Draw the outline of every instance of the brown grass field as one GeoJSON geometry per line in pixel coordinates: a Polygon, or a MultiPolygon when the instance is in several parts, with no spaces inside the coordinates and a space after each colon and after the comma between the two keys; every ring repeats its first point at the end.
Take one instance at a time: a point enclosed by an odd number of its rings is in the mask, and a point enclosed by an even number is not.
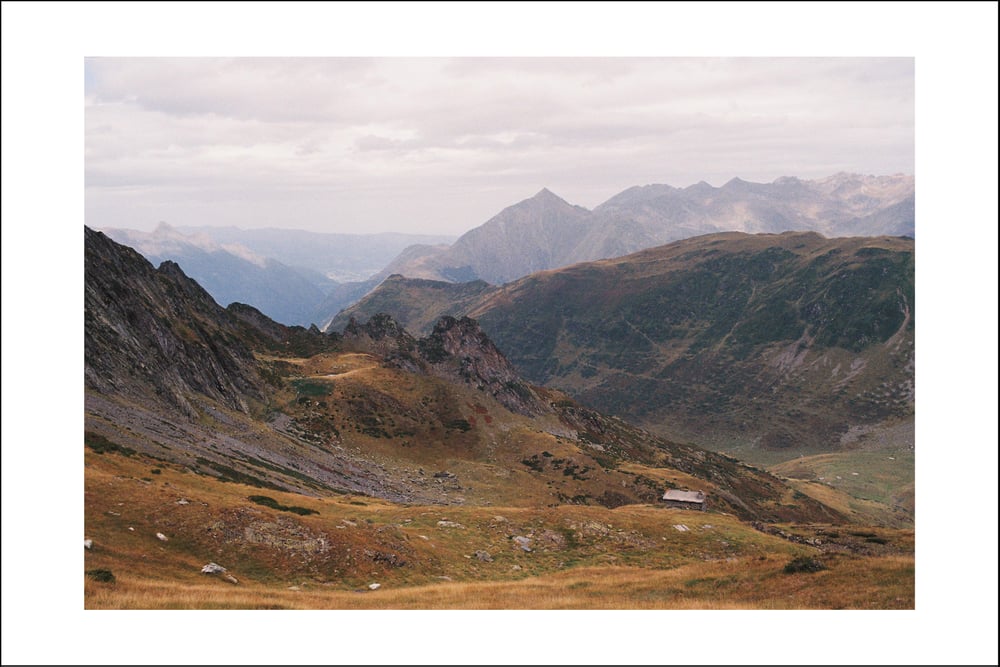
{"type": "Polygon", "coordinates": [[[377,609],[382,610],[459,609],[641,610],[656,609],[913,609],[913,557],[884,557],[875,559],[850,559],[838,561],[831,571],[808,574],[785,575],[781,569],[787,560],[768,557],[765,561],[695,564],[668,570],[653,570],[634,567],[590,567],[515,581],[499,582],[445,583],[386,590],[327,590],[323,585],[301,586],[299,590],[284,590],[260,584],[234,586],[214,580],[196,583],[156,580],[127,576],[110,585],[86,580],[85,601],[89,609],[377,609]]]}
{"type": "MultiPolygon", "coordinates": [[[[637,505],[608,509],[599,506],[503,507],[401,505],[359,496],[309,497],[228,483],[143,458],[87,451],[85,461],[85,537],[95,542],[85,553],[85,571],[110,570],[116,580],[108,582],[84,575],[83,606],[87,609],[654,609],[914,609],[913,531],[877,528],[877,552],[828,551],[761,532],[731,516],[637,505]],[[256,504],[248,498],[264,493],[280,504],[319,512],[302,516],[256,504]],[[827,569],[786,574],[784,566],[797,557],[812,557],[827,569]],[[239,584],[199,572],[208,561],[224,565],[239,584]],[[515,535],[531,537],[531,552],[517,548],[515,535]],[[490,554],[488,561],[477,557],[477,551],[490,554]]],[[[790,535],[836,535],[828,526],[785,526],[790,535]]],[[[850,527],[858,535],[876,536],[876,530],[850,527]]]]}

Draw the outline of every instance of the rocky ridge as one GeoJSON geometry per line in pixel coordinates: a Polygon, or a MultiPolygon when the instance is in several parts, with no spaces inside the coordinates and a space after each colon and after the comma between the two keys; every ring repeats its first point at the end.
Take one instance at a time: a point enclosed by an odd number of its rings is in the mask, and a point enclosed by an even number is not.
{"type": "Polygon", "coordinates": [[[497,286],[541,270],[568,266],[575,263],[621,256],[686,238],[718,232],[779,233],[790,231],[814,231],[827,236],[914,236],[914,178],[906,175],[874,176],[841,173],[814,182],[786,176],[769,183],[754,183],[735,178],[718,188],[703,182],[682,189],[660,184],[631,187],[591,210],[570,204],[545,188],[532,197],[509,207],[480,226],[470,230],[449,247],[425,247],[404,252],[376,277],[379,281],[396,272],[407,277],[464,283],[479,278],[497,286]]]}

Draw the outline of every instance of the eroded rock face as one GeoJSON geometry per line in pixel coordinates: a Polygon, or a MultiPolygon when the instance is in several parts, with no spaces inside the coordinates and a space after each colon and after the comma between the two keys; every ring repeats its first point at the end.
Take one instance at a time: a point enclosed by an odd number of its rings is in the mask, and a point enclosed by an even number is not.
{"type": "Polygon", "coordinates": [[[457,318],[445,316],[439,319],[430,336],[419,341],[420,354],[431,366],[435,375],[472,384],[489,393],[511,411],[526,415],[538,415],[550,410],[528,383],[522,380],[510,362],[482,330],[477,321],[468,317],[457,318]]]}
{"type": "Polygon", "coordinates": [[[381,356],[388,365],[413,372],[419,372],[470,385],[488,393],[513,412],[525,415],[537,415],[551,411],[530,385],[522,380],[510,362],[482,330],[477,321],[468,317],[456,318],[449,316],[440,317],[430,335],[417,340],[389,315],[380,313],[372,316],[364,325],[352,318],[344,329],[343,338],[345,344],[362,351],[381,356]]]}
{"type": "Polygon", "coordinates": [[[343,339],[346,344],[356,349],[381,357],[389,365],[412,372],[420,372],[425,371],[417,353],[417,340],[389,315],[379,312],[362,325],[352,317],[344,330],[343,339]]]}

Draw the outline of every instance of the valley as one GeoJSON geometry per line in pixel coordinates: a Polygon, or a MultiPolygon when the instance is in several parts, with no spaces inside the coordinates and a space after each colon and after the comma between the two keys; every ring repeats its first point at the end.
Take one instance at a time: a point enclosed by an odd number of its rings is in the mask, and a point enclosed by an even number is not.
{"type": "Polygon", "coordinates": [[[222,308],[174,263],[154,268],[137,253],[87,228],[85,447],[85,606],[89,609],[277,609],[282,608],[393,609],[914,608],[912,494],[907,500],[905,470],[914,458],[899,455],[899,468],[873,466],[884,440],[874,430],[854,429],[844,441],[853,447],[769,470],[603,413],[554,386],[528,382],[475,318],[442,315],[415,334],[386,312],[348,321],[340,332],[284,326],[244,303],[222,308]],[[700,491],[707,497],[707,511],[670,507],[660,499],[670,489],[700,491]],[[851,466],[866,466],[864,478],[831,481],[851,466]]]}

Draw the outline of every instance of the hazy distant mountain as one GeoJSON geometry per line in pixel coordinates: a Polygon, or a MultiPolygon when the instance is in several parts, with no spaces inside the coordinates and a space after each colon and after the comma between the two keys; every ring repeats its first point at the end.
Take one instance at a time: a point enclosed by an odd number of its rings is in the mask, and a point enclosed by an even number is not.
{"type": "Polygon", "coordinates": [[[293,268],[267,257],[261,257],[246,247],[237,243],[220,244],[204,234],[186,235],[162,222],[152,233],[121,229],[109,229],[103,230],[109,237],[122,244],[134,248],[155,265],[168,260],[179,264],[184,272],[204,287],[218,303],[225,305],[235,302],[250,304],[280,323],[292,325],[308,325],[312,323],[315,308],[336,284],[320,274],[303,268],[293,268]]]}
{"type": "MultiPolygon", "coordinates": [[[[832,238],[853,235],[875,236],[879,235],[914,236],[914,180],[912,176],[867,176],[848,174],[839,174],[817,181],[808,181],[783,176],[772,183],[758,184],[734,178],[718,189],[703,182],[683,189],[660,185],[631,188],[595,208],[595,215],[611,223],[597,229],[596,240],[615,235],[616,221],[635,221],[656,245],[693,236],[724,231],[739,231],[749,233],[780,233],[786,231],[815,231],[832,238]]],[[[587,240],[587,244],[598,245],[593,238],[587,240]]]]}
{"type": "Polygon", "coordinates": [[[507,208],[484,224],[461,236],[448,251],[452,271],[468,268],[468,274],[454,280],[465,281],[477,277],[495,284],[503,283],[524,275],[572,261],[580,233],[590,221],[591,215],[586,209],[569,204],[544,188],[533,197],[507,208]]]}
{"type": "Polygon", "coordinates": [[[423,244],[447,244],[455,240],[455,236],[393,233],[360,234],[321,233],[297,230],[266,228],[262,229],[242,229],[235,227],[177,227],[180,232],[202,235],[221,245],[238,244],[261,256],[271,258],[289,266],[310,269],[337,283],[366,281],[377,273],[405,249],[412,245],[423,244]]]}
{"type": "Polygon", "coordinates": [[[618,256],[681,239],[717,232],[776,233],[787,231],[815,231],[829,237],[852,236],[914,236],[914,180],[912,176],[867,176],[841,173],[815,182],[785,176],[765,185],[735,178],[718,188],[702,182],[683,189],[664,185],[637,186],[621,192],[591,211],[568,203],[545,189],[533,197],[505,209],[489,221],[463,235],[452,246],[409,248],[379,274],[382,278],[395,273],[409,277],[458,282],[480,279],[498,285],[540,270],[556,268],[579,262],[618,256]]]}
{"type": "Polygon", "coordinates": [[[587,209],[569,204],[545,188],[533,197],[506,208],[487,222],[463,235],[450,246],[424,246],[409,248],[378,274],[383,278],[395,273],[409,277],[461,282],[479,279],[495,284],[506,282],[535,271],[571,263],[581,235],[589,231],[593,216],[587,209]]]}

